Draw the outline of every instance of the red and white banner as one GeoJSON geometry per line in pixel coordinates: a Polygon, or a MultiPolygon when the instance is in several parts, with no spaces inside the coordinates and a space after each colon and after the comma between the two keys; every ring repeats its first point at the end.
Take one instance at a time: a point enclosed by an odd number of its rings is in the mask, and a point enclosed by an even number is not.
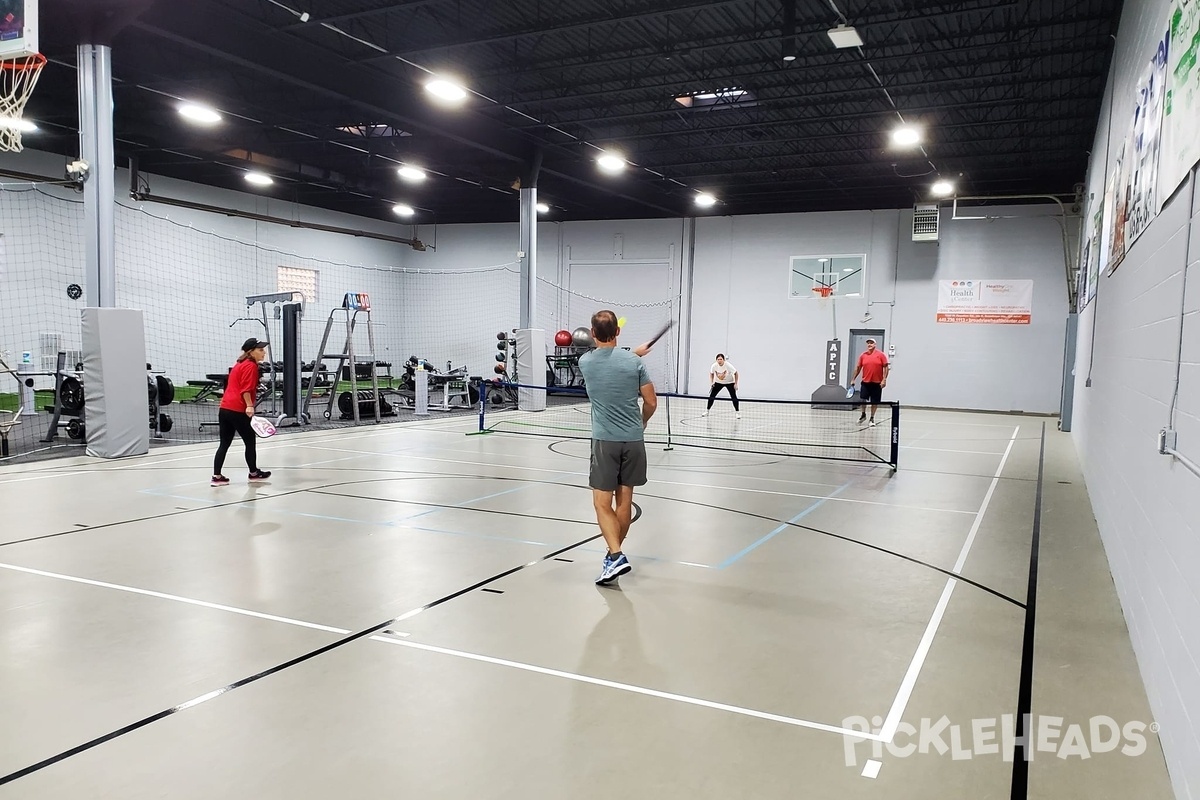
{"type": "Polygon", "coordinates": [[[980,324],[1030,324],[1031,318],[1033,287],[1033,280],[939,280],[937,316],[937,323],[980,324]]]}

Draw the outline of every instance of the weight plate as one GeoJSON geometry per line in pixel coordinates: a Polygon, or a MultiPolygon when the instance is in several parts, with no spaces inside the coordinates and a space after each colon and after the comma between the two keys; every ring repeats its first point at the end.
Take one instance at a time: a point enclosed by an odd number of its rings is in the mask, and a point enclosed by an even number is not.
{"type": "Polygon", "coordinates": [[[64,413],[77,413],[84,407],[84,393],[82,384],[77,378],[68,377],[62,380],[59,398],[59,403],[64,413]]]}

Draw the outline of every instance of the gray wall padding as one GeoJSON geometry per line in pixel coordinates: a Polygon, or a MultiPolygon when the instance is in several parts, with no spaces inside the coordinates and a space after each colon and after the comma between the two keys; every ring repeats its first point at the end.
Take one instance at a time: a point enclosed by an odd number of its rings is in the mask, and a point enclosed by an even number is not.
{"type": "Polygon", "coordinates": [[[143,312],[139,310],[107,308],[84,308],[81,322],[83,370],[85,396],[87,455],[104,458],[117,458],[145,454],[149,451],[148,392],[143,312]]]}

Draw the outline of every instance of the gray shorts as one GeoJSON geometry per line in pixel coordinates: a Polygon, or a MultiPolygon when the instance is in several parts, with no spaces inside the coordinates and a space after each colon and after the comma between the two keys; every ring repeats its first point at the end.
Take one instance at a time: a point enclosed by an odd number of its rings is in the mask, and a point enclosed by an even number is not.
{"type": "Polygon", "coordinates": [[[591,488],[603,491],[615,491],[618,486],[641,486],[647,484],[647,459],[644,441],[634,441],[626,442],[599,440],[592,440],[589,479],[591,488]]]}

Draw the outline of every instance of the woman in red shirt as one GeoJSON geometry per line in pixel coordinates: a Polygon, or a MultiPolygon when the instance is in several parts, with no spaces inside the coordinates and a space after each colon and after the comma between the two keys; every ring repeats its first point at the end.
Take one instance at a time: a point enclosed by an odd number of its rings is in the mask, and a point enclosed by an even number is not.
{"type": "Polygon", "coordinates": [[[272,473],[258,470],[256,458],[256,437],[250,423],[255,413],[255,397],[260,375],[259,363],[265,358],[267,343],[251,337],[242,346],[242,352],[230,372],[220,405],[218,415],[220,443],[215,457],[212,486],[229,485],[229,479],[222,475],[224,461],[235,434],[240,435],[245,445],[250,482],[266,480],[272,473]]]}

